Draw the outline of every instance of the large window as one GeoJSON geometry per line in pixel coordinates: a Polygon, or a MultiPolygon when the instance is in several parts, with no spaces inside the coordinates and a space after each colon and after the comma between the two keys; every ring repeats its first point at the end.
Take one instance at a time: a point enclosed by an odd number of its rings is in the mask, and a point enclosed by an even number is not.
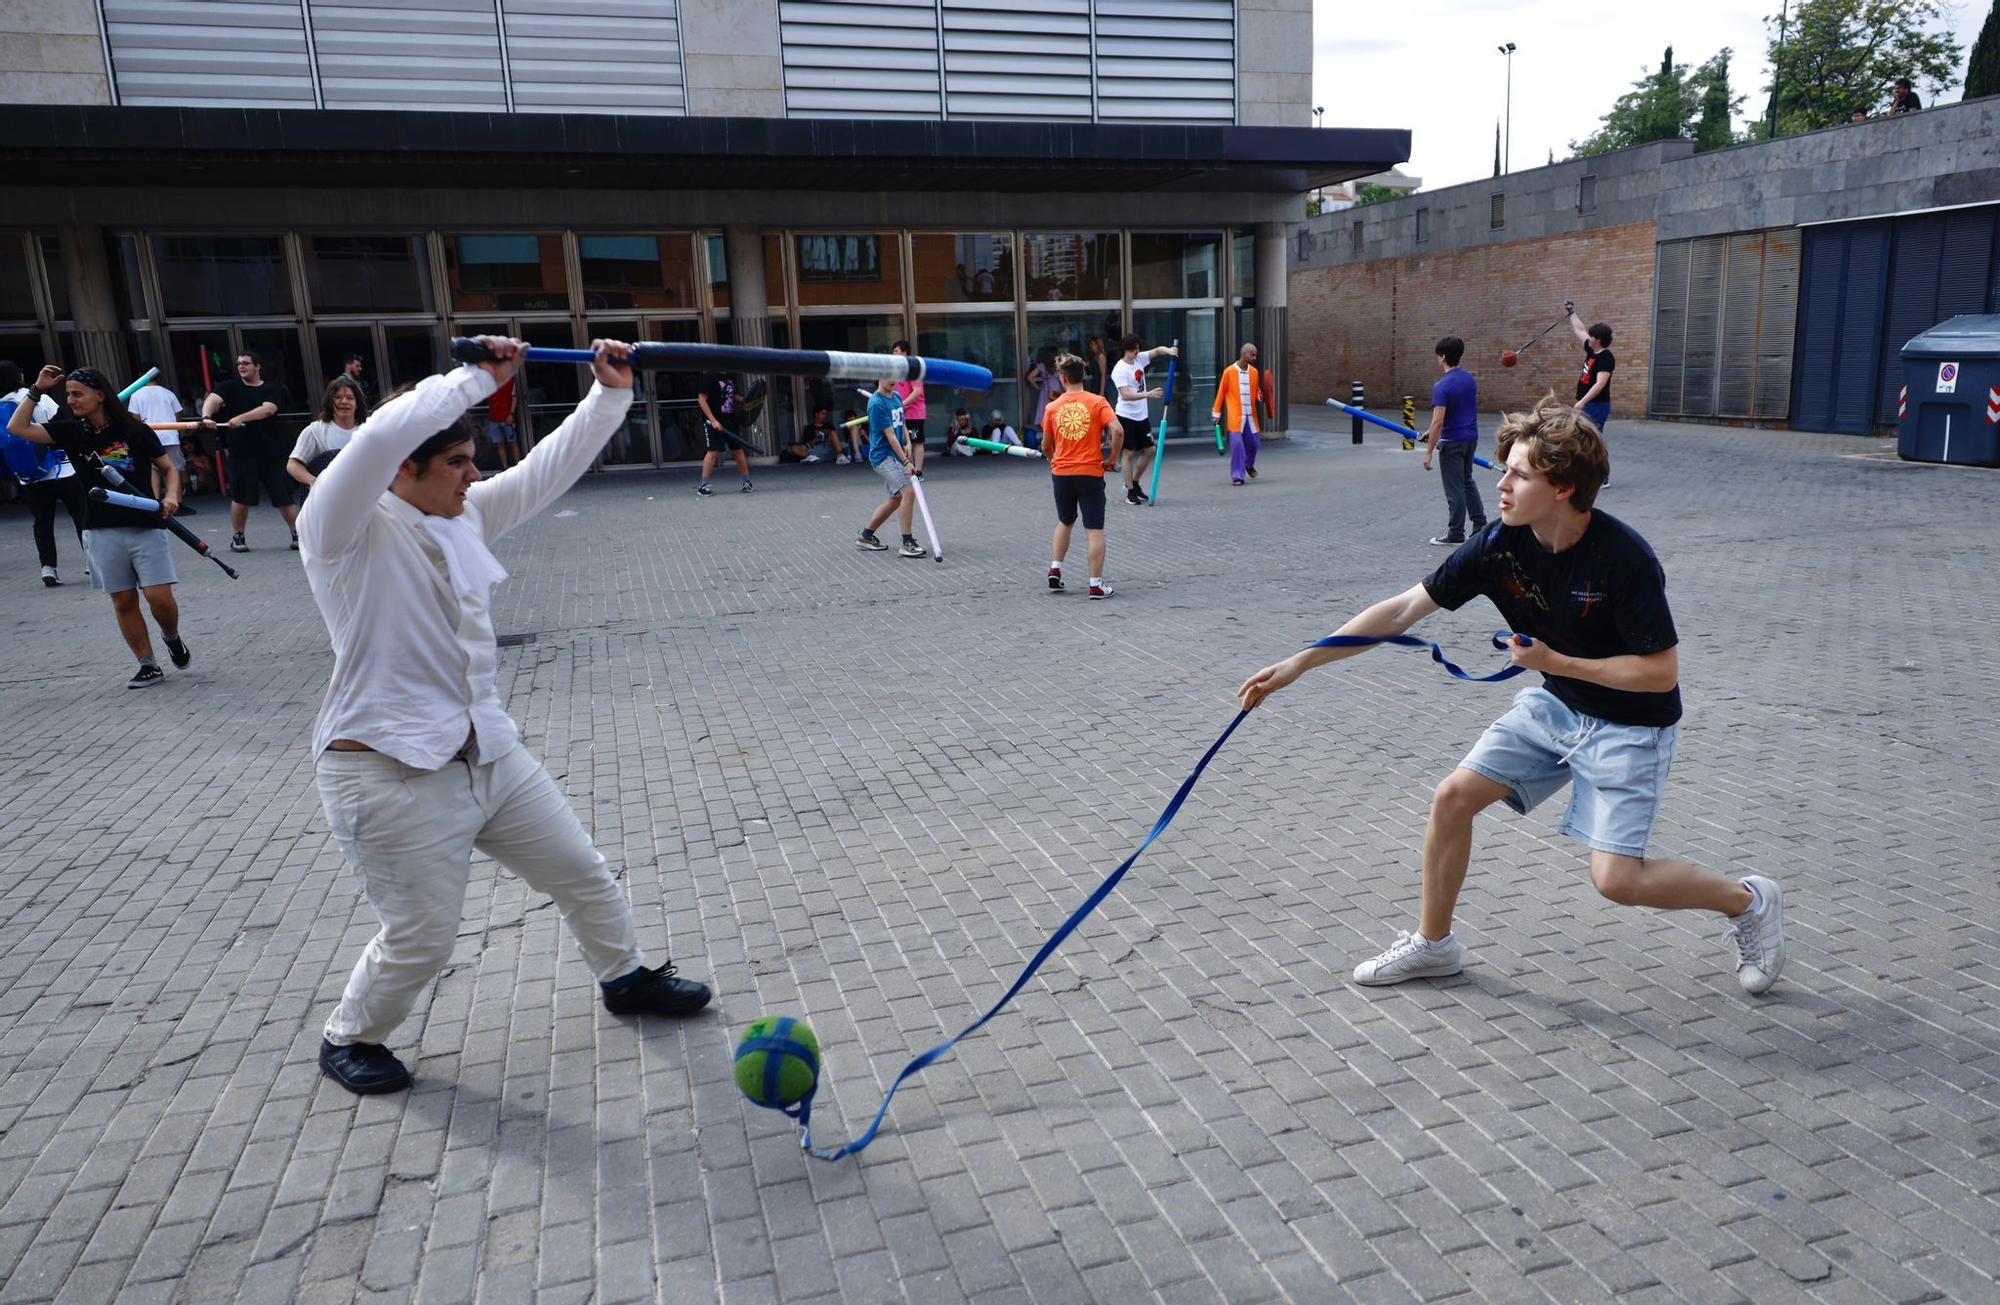
{"type": "Polygon", "coordinates": [[[317,314],[435,313],[427,239],[420,235],[307,235],[300,238],[311,310],[317,314]]]}
{"type": "Polygon", "coordinates": [[[445,237],[446,257],[453,310],[522,312],[567,310],[568,300],[561,236],[553,234],[470,234],[445,237]]]}
{"type": "Polygon", "coordinates": [[[1121,316],[1117,309],[1083,311],[1030,312],[1027,318],[1027,369],[1021,378],[1024,410],[1029,425],[1038,429],[1045,404],[1062,392],[1062,383],[1054,368],[1058,356],[1071,353],[1086,362],[1085,387],[1102,395],[1108,386],[1110,368],[1117,360],[1117,344],[1122,335],[1121,316]]]}
{"type": "Polygon", "coordinates": [[[579,235],[577,240],[584,304],[587,311],[639,308],[644,309],[691,311],[696,308],[692,241],[685,233],[661,235],[579,235]]]}
{"type": "Polygon", "coordinates": [[[39,314],[32,287],[32,273],[26,255],[26,248],[20,236],[12,233],[0,234],[0,320],[31,322],[37,320],[39,314]]]}
{"type": "Polygon", "coordinates": [[[927,407],[932,431],[949,423],[953,410],[964,407],[977,426],[984,426],[992,409],[999,408],[1008,424],[1020,428],[1022,400],[1013,313],[959,313],[918,315],[915,352],[924,357],[963,361],[990,369],[995,380],[991,392],[966,391],[927,386],[927,407]]]}
{"type": "Polygon", "coordinates": [[[873,233],[800,233],[793,238],[799,302],[803,306],[900,305],[903,301],[899,234],[895,232],[873,233]]]}
{"type": "Polygon", "coordinates": [[[199,317],[236,318],[292,314],[294,305],[282,238],[276,235],[224,236],[155,236],[152,241],[156,271],[165,314],[171,317],[199,317]]]}
{"type": "MultiPolygon", "coordinates": [[[[712,304],[719,310],[728,310],[731,304],[725,237],[719,233],[707,237],[706,264],[712,304]]],[[[767,304],[773,307],[787,303],[783,255],[782,236],[767,234],[762,239],[765,270],[767,304]]]]}
{"type": "Polygon", "coordinates": [[[921,304],[969,303],[1013,303],[1014,291],[1013,241],[1009,233],[917,233],[912,236],[914,301],[921,304]]]}
{"type": "MultiPolygon", "coordinates": [[[[799,322],[800,348],[814,350],[887,353],[894,342],[905,337],[905,323],[901,313],[887,314],[871,313],[812,316],[803,316],[799,322]]],[[[870,387],[859,381],[817,381],[808,384],[807,410],[822,402],[837,411],[847,407],[857,407],[865,411],[866,399],[859,391],[870,387]]],[[[778,344],[774,328],[774,347],[778,344]]]]}
{"type": "Polygon", "coordinates": [[[1023,258],[1026,283],[1026,298],[1029,303],[1120,299],[1122,293],[1119,235],[1113,232],[1069,234],[1029,233],[1023,236],[1023,258]]]}
{"type": "MultiPolygon", "coordinates": [[[[1179,342],[1180,355],[1175,368],[1175,391],[1171,408],[1165,412],[1169,435],[1176,438],[1195,433],[1206,434],[1210,427],[1208,416],[1225,362],[1221,335],[1222,311],[1218,308],[1150,308],[1134,310],[1134,331],[1147,346],[1179,342]]],[[[1148,385],[1164,385],[1166,370],[1157,363],[1148,368],[1148,385]]],[[[1157,400],[1151,405],[1156,417],[1161,413],[1165,400],[1157,400]]]]}
{"type": "Polygon", "coordinates": [[[1132,295],[1134,299],[1215,299],[1223,295],[1221,280],[1222,233],[1168,234],[1136,232],[1131,235],[1132,295]]]}

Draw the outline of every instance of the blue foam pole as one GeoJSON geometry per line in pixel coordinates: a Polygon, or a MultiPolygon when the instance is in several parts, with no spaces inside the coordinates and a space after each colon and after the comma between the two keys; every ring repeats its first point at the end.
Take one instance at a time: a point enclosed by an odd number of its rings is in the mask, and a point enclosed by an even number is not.
{"type": "MultiPolygon", "coordinates": [[[[970,363],[910,356],[806,350],[782,350],[729,345],[647,342],[634,345],[632,361],[635,367],[674,371],[742,372],[751,374],[820,377],[838,380],[873,380],[886,377],[899,381],[919,381],[983,393],[993,389],[991,370],[970,363]]],[[[590,349],[528,347],[528,362],[561,362],[590,365],[596,357],[590,349]]],[[[475,339],[453,338],[449,355],[458,362],[475,363],[491,360],[488,350],[475,339]]]]}
{"type": "MultiPolygon", "coordinates": [[[[1357,407],[1328,398],[1326,404],[1341,410],[1350,415],[1392,431],[1405,438],[1415,437],[1418,433],[1407,427],[1386,420],[1357,407]]],[[[1498,470],[1494,463],[1475,455],[1473,460],[1476,465],[1487,469],[1498,470]]]]}
{"type": "Polygon", "coordinates": [[[1158,498],[1159,486],[1166,445],[1166,437],[1174,394],[1179,340],[1174,341],[1176,353],[1170,356],[1168,378],[1164,388],[1163,407],[1160,436],[1156,442],[1155,460],[1149,499],[1156,505],[1158,498]]]}

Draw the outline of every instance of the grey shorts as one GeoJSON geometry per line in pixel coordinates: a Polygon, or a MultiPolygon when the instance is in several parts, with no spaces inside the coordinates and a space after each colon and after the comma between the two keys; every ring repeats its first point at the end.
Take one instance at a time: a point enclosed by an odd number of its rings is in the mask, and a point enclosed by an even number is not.
{"type": "Polygon", "coordinates": [[[873,470],[886,481],[888,496],[894,497],[900,494],[910,483],[910,473],[903,463],[893,457],[889,457],[878,463],[873,464],[873,470]]]}
{"type": "Polygon", "coordinates": [[[1561,832],[1597,850],[1638,858],[1644,855],[1676,748],[1678,725],[1652,727],[1615,724],[1574,711],[1545,688],[1521,689],[1511,710],[1490,726],[1459,765],[1511,789],[1505,804],[1524,814],[1568,784],[1575,786],[1561,832]]]}
{"type": "Polygon", "coordinates": [[[85,530],[82,541],[89,559],[93,587],[102,592],[113,593],[178,583],[168,533],[163,529],[131,527],[114,527],[85,530]]]}
{"type": "Polygon", "coordinates": [[[176,443],[163,445],[163,451],[179,474],[186,476],[186,460],[180,444],[176,443]]]}

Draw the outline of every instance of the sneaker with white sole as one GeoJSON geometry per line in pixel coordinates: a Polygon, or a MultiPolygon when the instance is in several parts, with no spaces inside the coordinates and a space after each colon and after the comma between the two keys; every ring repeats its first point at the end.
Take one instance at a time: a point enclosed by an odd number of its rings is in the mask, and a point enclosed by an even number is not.
{"type": "Polygon", "coordinates": [[[836,461],[836,465],[844,466],[851,465],[853,459],[849,456],[844,454],[837,457],[836,461]]]}
{"type": "Polygon", "coordinates": [[[1352,976],[1356,983],[1371,986],[1387,986],[1418,978],[1448,977],[1462,972],[1465,950],[1454,935],[1440,945],[1408,931],[1401,931],[1388,949],[1379,955],[1356,966],[1352,976]]]}
{"type": "Polygon", "coordinates": [[[1759,996],[1771,988],[1781,973],[1785,957],[1783,922],[1783,889],[1777,882],[1765,876],[1751,875],[1742,880],[1746,887],[1752,887],[1758,896],[1757,905],[1729,921],[1739,954],[1737,976],[1744,992],[1759,996]]]}
{"type": "Polygon", "coordinates": [[[856,546],[866,551],[886,551],[889,546],[870,531],[863,530],[856,540],[856,546]]]}
{"type": "Polygon", "coordinates": [[[1064,587],[1061,569],[1057,567],[1051,567],[1047,574],[1047,588],[1052,591],[1062,591],[1064,587]]]}
{"type": "Polygon", "coordinates": [[[60,587],[61,583],[57,568],[53,566],[42,566],[40,573],[41,583],[46,587],[60,587]]]}
{"type": "Polygon", "coordinates": [[[1088,595],[1091,600],[1099,600],[1112,598],[1116,592],[1114,588],[1108,584],[1102,583],[1095,583],[1090,586],[1088,595]]]}
{"type": "Polygon", "coordinates": [[[229,545],[230,551],[236,553],[246,553],[251,551],[243,534],[238,533],[232,535],[229,545]]]}
{"type": "Polygon", "coordinates": [[[163,670],[155,664],[141,664],[136,672],[126,685],[127,689],[137,689],[151,686],[160,682],[165,678],[163,670]]]}
{"type": "Polygon", "coordinates": [[[806,464],[817,464],[822,461],[821,457],[816,454],[809,454],[801,460],[806,464]]]}
{"type": "Polygon", "coordinates": [[[905,537],[898,550],[899,556],[905,558],[922,558],[928,555],[928,551],[924,546],[913,539],[905,537]]]}

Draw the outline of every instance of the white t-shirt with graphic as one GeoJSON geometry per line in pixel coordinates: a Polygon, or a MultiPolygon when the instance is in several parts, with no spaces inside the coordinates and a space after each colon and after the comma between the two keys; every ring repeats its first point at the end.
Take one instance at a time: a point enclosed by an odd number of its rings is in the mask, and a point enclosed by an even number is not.
{"type": "Polygon", "coordinates": [[[1145,367],[1157,351],[1148,349],[1137,354],[1133,362],[1120,361],[1114,365],[1112,373],[1114,386],[1119,393],[1115,407],[1117,417],[1145,420],[1151,415],[1147,399],[1127,400],[1123,395],[1124,390],[1129,389],[1142,393],[1148,388],[1145,383],[1145,367]]]}

